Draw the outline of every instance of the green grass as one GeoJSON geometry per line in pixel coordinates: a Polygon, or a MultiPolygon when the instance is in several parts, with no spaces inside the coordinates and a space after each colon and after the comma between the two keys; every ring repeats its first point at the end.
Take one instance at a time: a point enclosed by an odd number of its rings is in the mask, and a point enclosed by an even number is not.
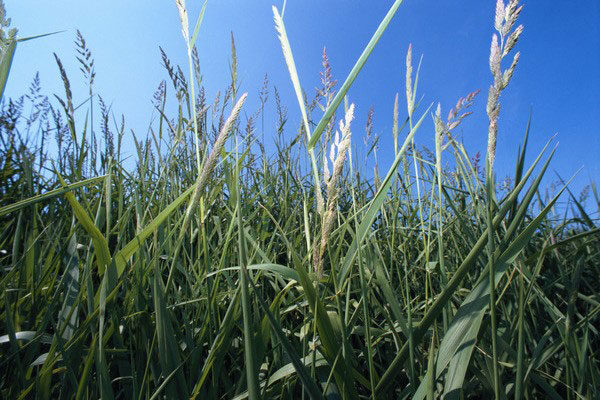
{"type": "MultiPolygon", "coordinates": [[[[549,195],[540,185],[556,149],[551,140],[545,145],[528,143],[529,127],[524,127],[524,142],[516,156],[511,186],[497,189],[492,164],[482,169],[451,133],[467,116],[476,93],[464,97],[448,122],[418,102],[418,72],[412,73],[412,56],[407,57],[407,114],[402,116],[397,99],[394,109],[394,160],[381,175],[364,173],[353,144],[346,154],[328,159],[341,113],[350,123],[353,108],[343,99],[401,2],[396,0],[338,92],[324,69],[323,88],[315,99],[324,105],[321,113],[303,91],[281,12],[274,8],[275,23],[299,105],[298,126],[291,126],[275,91],[278,122],[261,137],[255,125],[263,119],[265,100],[257,111],[245,109],[246,94],[239,93],[235,47],[232,39],[232,80],[220,98],[210,103],[204,98],[194,46],[203,15],[198,17],[192,38],[186,37],[190,76],[184,78],[162,53],[175,96],[168,99],[163,82],[153,99],[159,118],[146,138],[135,137],[135,168],[125,168],[124,125],[112,120],[102,98],[74,109],[69,80],[57,57],[66,91],[56,105],[40,96],[21,101],[4,99],[0,113],[0,388],[1,398],[153,399],[158,398],[347,398],[518,398],[599,398],[600,232],[598,226],[599,196],[593,183],[587,205],[564,187],[549,195]],[[436,152],[419,151],[416,144],[423,135],[436,135],[436,152]],[[425,132],[422,121],[434,117],[435,132],[425,132]],[[28,122],[25,116],[29,108],[40,111],[28,122]],[[169,103],[178,105],[175,115],[168,115],[169,103]]],[[[80,34],[77,43],[86,82],[92,91],[94,73],[91,54],[80,34]]],[[[377,156],[373,146],[368,152],[370,163],[377,156]]]]}

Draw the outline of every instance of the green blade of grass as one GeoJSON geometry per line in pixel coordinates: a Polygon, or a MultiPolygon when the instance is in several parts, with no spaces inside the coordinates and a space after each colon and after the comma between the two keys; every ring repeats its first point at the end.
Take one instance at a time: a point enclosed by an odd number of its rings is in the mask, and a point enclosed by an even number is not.
{"type": "MultiPolygon", "coordinates": [[[[462,387],[465,376],[485,312],[489,305],[490,283],[485,277],[488,273],[486,268],[482,273],[479,283],[464,300],[448,330],[444,336],[440,345],[437,361],[436,376],[440,376],[448,365],[448,371],[446,376],[444,393],[447,397],[450,393],[456,393],[462,387]]],[[[527,244],[547,214],[565,189],[565,186],[536,217],[514,240],[499,257],[495,264],[494,282],[496,286],[508,266],[513,263],[516,258],[527,244]]]]}
{"type": "Polygon", "coordinates": [[[218,332],[205,359],[203,367],[202,366],[200,377],[193,390],[191,397],[192,400],[197,398],[200,395],[207,378],[213,366],[216,359],[225,355],[226,354],[231,341],[231,333],[239,316],[240,310],[239,304],[240,294],[239,286],[235,292],[224,316],[218,332]]]}
{"type": "Polygon", "coordinates": [[[184,203],[187,198],[195,189],[196,185],[193,185],[166,207],[130,241],[120,250],[114,255],[115,266],[116,266],[118,277],[122,274],[129,259],[135,254],[146,239],[158,229],[161,224],[165,222],[170,215],[180,206],[184,203]]]}
{"type": "Polygon", "coordinates": [[[73,234],[69,242],[68,249],[68,257],[65,261],[66,266],[65,277],[65,292],[63,304],[58,316],[59,326],[63,330],[62,337],[67,340],[71,339],[77,327],[78,321],[78,313],[74,311],[79,305],[76,303],[79,292],[79,262],[76,250],[77,243],[75,234],[73,234]]]}
{"type": "Polygon", "coordinates": [[[259,393],[258,372],[256,369],[254,342],[253,334],[254,330],[252,324],[251,308],[248,290],[248,282],[250,279],[246,265],[246,244],[243,238],[243,228],[239,203],[239,195],[238,197],[237,217],[238,223],[238,230],[239,260],[241,265],[240,274],[240,281],[242,305],[242,311],[244,335],[244,350],[246,378],[248,387],[249,399],[254,400],[259,399],[259,393]]]}
{"type": "Polygon", "coordinates": [[[193,49],[203,20],[208,0],[205,0],[202,7],[194,29],[192,37],[189,44],[190,49],[193,49]]]}
{"type": "Polygon", "coordinates": [[[66,30],[59,30],[61,31],[56,31],[48,33],[35,35],[30,36],[21,38],[17,38],[17,42],[24,42],[48,36],[54,35],[60,33],[66,32],[66,30]]]}
{"type": "MultiPolygon", "coordinates": [[[[94,252],[96,256],[97,269],[100,276],[102,276],[106,268],[111,262],[111,257],[107,241],[83,207],[77,200],[72,192],[66,191],[65,196],[72,208],[73,212],[79,223],[80,223],[91,238],[94,246],[94,252]]],[[[55,171],[64,189],[67,185],[67,184],[59,173],[55,171]]]]}
{"type": "Polygon", "coordinates": [[[95,353],[97,340],[97,335],[94,335],[90,346],[90,350],[87,355],[77,388],[76,400],[80,400],[83,399],[86,393],[87,387],[92,365],[95,357],[95,353]]]}
{"type": "Polygon", "coordinates": [[[50,191],[46,193],[34,196],[11,204],[0,208],[0,216],[7,214],[37,203],[48,200],[74,190],[78,188],[94,184],[105,179],[106,175],[91,178],[67,185],[50,191]]]}
{"type": "Polygon", "coordinates": [[[249,297],[248,285],[252,279],[249,275],[247,267],[248,262],[247,253],[247,246],[244,226],[242,218],[241,198],[242,194],[239,188],[240,180],[240,172],[241,166],[236,162],[232,178],[235,182],[229,182],[233,192],[232,194],[236,200],[235,217],[237,221],[238,233],[238,261],[240,265],[239,278],[239,285],[241,293],[243,328],[244,354],[247,390],[249,395],[249,400],[258,400],[260,396],[258,370],[257,350],[254,341],[254,332],[251,300],[249,297]]]}
{"type": "Polygon", "coordinates": [[[155,270],[153,282],[153,287],[154,303],[156,315],[156,329],[157,335],[158,353],[162,368],[165,378],[172,373],[176,373],[176,381],[170,381],[168,387],[169,396],[173,398],[187,398],[189,395],[185,378],[182,372],[179,368],[181,361],[178,345],[178,341],[174,333],[170,317],[169,311],[166,306],[164,287],[159,271],[155,270]]]}
{"type": "MultiPolygon", "coordinates": [[[[298,281],[299,277],[297,273],[294,269],[278,264],[265,263],[263,264],[252,264],[247,266],[247,270],[255,270],[266,271],[278,274],[287,279],[292,280],[298,281]]],[[[206,278],[217,275],[225,271],[238,271],[242,268],[239,266],[232,267],[222,268],[217,271],[212,272],[206,275],[206,278]]]]}
{"type": "Polygon", "coordinates": [[[381,22],[352,69],[338,92],[325,112],[311,136],[308,145],[309,149],[313,149],[321,136],[327,124],[331,118],[366,62],[380,38],[387,28],[391,20],[404,0],[396,0],[392,5],[384,18],[381,22]]]}

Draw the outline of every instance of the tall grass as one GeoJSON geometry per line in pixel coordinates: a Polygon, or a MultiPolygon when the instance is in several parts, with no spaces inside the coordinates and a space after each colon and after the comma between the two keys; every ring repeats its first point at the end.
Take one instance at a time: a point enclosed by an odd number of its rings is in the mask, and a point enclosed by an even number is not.
{"type": "Polygon", "coordinates": [[[108,107],[93,91],[93,56],[78,33],[77,48],[92,100],[76,111],[67,72],[56,57],[66,94],[52,102],[42,94],[37,78],[26,97],[3,100],[0,115],[0,270],[0,392],[3,398],[133,398],[345,398],[598,398],[600,381],[598,353],[600,241],[597,216],[600,200],[594,184],[591,209],[564,187],[545,195],[540,185],[556,149],[551,140],[543,146],[528,143],[529,125],[515,160],[515,172],[510,186],[497,189],[493,169],[500,96],[516,68],[516,60],[503,73],[501,62],[515,44],[523,28],[512,29],[521,8],[516,1],[498,1],[495,24],[501,39],[493,38],[490,61],[493,82],[488,94],[489,148],[483,169],[452,133],[460,123],[467,123],[477,92],[461,97],[444,121],[440,104],[433,110],[418,103],[418,70],[412,71],[412,52],[407,56],[406,115],[402,115],[399,95],[394,106],[394,159],[381,179],[360,173],[351,121],[361,108],[342,101],[402,1],[395,1],[338,91],[324,52],[322,86],[313,100],[304,94],[282,14],[274,7],[275,25],[299,105],[300,125],[291,126],[276,89],[265,83],[257,112],[244,109],[247,94],[238,94],[236,50],[232,39],[232,81],[211,104],[205,97],[194,44],[202,21],[202,11],[190,38],[185,1],[177,1],[189,63],[189,77],[160,50],[175,98],[168,98],[166,81],[160,84],[153,100],[159,118],[144,139],[135,136],[136,168],[125,168],[125,122],[114,120],[108,107]],[[279,118],[272,130],[276,149],[271,154],[256,128],[272,92],[279,118]],[[427,134],[435,135],[436,151],[418,150],[418,139],[427,134]],[[432,116],[436,131],[423,133],[422,121],[432,116]],[[168,116],[168,102],[177,103],[176,114],[168,116]],[[559,195],[567,202],[557,208],[559,195]]]}

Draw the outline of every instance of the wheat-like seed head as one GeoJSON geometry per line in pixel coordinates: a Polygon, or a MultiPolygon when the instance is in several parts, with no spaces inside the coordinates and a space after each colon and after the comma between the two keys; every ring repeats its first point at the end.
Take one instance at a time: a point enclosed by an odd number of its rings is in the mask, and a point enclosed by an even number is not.
{"type": "Polygon", "coordinates": [[[518,40],[523,31],[523,25],[519,25],[509,36],[505,44],[504,49],[502,56],[503,57],[505,56],[511,51],[518,40]]]}
{"type": "Polygon", "coordinates": [[[495,29],[500,32],[505,19],[505,7],[503,1],[504,0],[497,0],[496,6],[495,19],[495,29]]]}
{"type": "Polygon", "coordinates": [[[502,78],[501,69],[501,52],[498,41],[498,37],[495,33],[492,38],[492,43],[491,43],[489,63],[490,63],[490,69],[493,75],[495,83],[501,82],[501,76],[502,78]]]}
{"type": "Polygon", "coordinates": [[[181,235],[183,235],[188,225],[193,211],[197,205],[207,182],[214,169],[217,159],[224,145],[229,133],[238,117],[242,107],[247,97],[247,93],[244,92],[232,109],[231,113],[223,125],[208,157],[205,162],[198,178],[196,184],[192,197],[188,205],[182,226],[181,235]]]}
{"type": "MultiPolygon", "coordinates": [[[[350,125],[354,117],[354,104],[351,104],[346,112],[344,120],[339,122],[339,131],[336,131],[334,142],[331,144],[329,157],[333,165],[333,171],[331,177],[325,181],[327,188],[327,207],[324,214],[322,228],[320,247],[315,246],[313,250],[313,263],[315,271],[320,277],[322,274],[322,257],[325,251],[327,244],[335,219],[335,215],[334,211],[337,194],[337,190],[336,183],[341,174],[350,145],[351,141],[351,136],[350,125]]],[[[327,167],[327,175],[329,171],[327,167]]]]}
{"type": "Polygon", "coordinates": [[[522,9],[517,0],[509,0],[509,3],[505,6],[503,0],[497,0],[494,25],[500,36],[494,34],[492,38],[489,62],[494,81],[489,90],[487,107],[486,108],[489,120],[488,137],[488,158],[490,169],[492,168],[495,157],[498,127],[498,119],[500,107],[499,102],[500,93],[505,89],[512,77],[520,56],[519,51],[515,54],[511,66],[502,73],[501,64],[502,60],[514,47],[523,31],[523,25],[519,25],[513,32],[509,34],[522,9]]]}
{"type": "Polygon", "coordinates": [[[336,131],[334,143],[332,143],[329,156],[333,166],[333,171],[330,179],[326,182],[328,190],[328,205],[330,202],[330,198],[335,196],[335,183],[341,174],[345,160],[347,151],[349,147],[351,135],[350,126],[351,123],[354,118],[354,104],[351,104],[345,115],[344,121],[339,121],[339,130],[336,131]],[[340,131],[341,133],[341,139],[340,136],[340,131]]]}
{"type": "Polygon", "coordinates": [[[406,61],[406,90],[407,102],[408,112],[411,116],[413,107],[412,78],[412,44],[410,44],[407,52],[406,61]]]}
{"type": "Polygon", "coordinates": [[[505,35],[510,32],[522,10],[523,6],[518,6],[518,0],[512,1],[506,6],[505,17],[505,23],[502,34],[505,35]]]}
{"type": "Polygon", "coordinates": [[[517,64],[520,58],[520,52],[517,52],[514,57],[511,65],[508,70],[505,71],[503,75],[503,83],[504,87],[506,87],[511,79],[517,64]]]}

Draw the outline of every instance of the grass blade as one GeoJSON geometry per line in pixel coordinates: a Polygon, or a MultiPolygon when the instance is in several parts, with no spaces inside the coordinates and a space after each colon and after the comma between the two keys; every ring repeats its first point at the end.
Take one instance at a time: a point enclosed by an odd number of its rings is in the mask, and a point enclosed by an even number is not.
{"type": "Polygon", "coordinates": [[[313,149],[321,136],[327,124],[335,112],[351,86],[366,62],[380,38],[387,28],[391,20],[404,0],[395,0],[384,18],[381,22],[360,56],[340,89],[325,112],[314,131],[309,141],[308,146],[309,149],[313,149]]]}

